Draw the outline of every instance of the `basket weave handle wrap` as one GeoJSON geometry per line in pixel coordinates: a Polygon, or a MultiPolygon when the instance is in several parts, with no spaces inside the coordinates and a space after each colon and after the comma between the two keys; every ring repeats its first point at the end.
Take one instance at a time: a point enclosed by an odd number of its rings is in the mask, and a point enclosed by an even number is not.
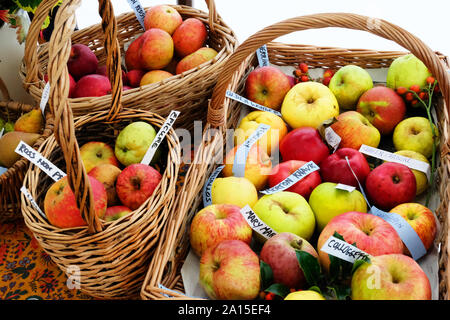
{"type": "MultiPolygon", "coordinates": [[[[94,212],[94,206],[93,196],[88,177],[82,162],[78,143],[75,134],[73,115],[68,101],[69,83],[67,64],[71,49],[71,36],[76,23],[75,12],[81,0],[64,0],[55,18],[55,26],[49,43],[49,59],[48,72],[51,85],[49,103],[55,118],[55,137],[62,151],[66,165],[67,175],[69,184],[75,195],[76,200],[82,216],[87,223],[89,233],[102,231],[102,224],[94,212]]],[[[111,110],[107,118],[112,119],[122,110],[120,102],[122,87],[119,46],[117,40],[116,33],[117,27],[112,6],[109,0],[99,0],[99,11],[102,18],[102,26],[105,33],[105,49],[108,53],[107,67],[112,89],[111,110]]]]}
{"type": "Polygon", "coordinates": [[[303,16],[285,20],[267,27],[263,29],[246,39],[230,57],[223,67],[214,90],[208,109],[208,123],[215,127],[217,127],[225,125],[227,110],[224,110],[225,94],[233,75],[238,69],[241,63],[261,46],[279,37],[295,31],[333,27],[343,28],[366,31],[397,43],[409,51],[422,61],[436,78],[445,100],[448,111],[450,107],[450,97],[449,78],[442,63],[431,49],[419,39],[407,31],[393,24],[381,19],[377,19],[375,24],[373,23],[374,19],[369,17],[355,14],[339,13],[323,13],[303,16]]]}

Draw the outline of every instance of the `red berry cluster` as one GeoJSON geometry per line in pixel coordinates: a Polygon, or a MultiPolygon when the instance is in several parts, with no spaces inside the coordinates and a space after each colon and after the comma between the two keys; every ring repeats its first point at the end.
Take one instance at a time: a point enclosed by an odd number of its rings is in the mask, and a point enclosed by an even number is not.
{"type": "Polygon", "coordinates": [[[323,82],[321,83],[327,86],[328,86],[332,77],[335,73],[335,70],[329,69],[326,70],[323,75],[323,78],[315,80],[310,77],[308,70],[308,66],[305,62],[301,62],[294,71],[293,74],[295,78],[295,83],[313,81],[323,82]]]}
{"type": "MultiPolygon", "coordinates": [[[[419,85],[413,85],[408,88],[402,87],[397,87],[396,92],[401,96],[409,103],[413,106],[414,106],[419,103],[418,97],[419,98],[424,101],[428,99],[429,95],[428,88],[422,88],[421,89],[419,85]]],[[[433,85],[435,81],[434,77],[431,76],[426,79],[427,84],[432,85],[433,85]]],[[[439,92],[439,88],[437,84],[434,88],[434,92],[439,92]]]]}

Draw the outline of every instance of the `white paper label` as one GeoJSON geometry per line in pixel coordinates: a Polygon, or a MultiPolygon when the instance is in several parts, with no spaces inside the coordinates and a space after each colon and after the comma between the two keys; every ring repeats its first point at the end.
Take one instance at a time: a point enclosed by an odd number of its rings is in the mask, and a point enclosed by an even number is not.
{"type": "Polygon", "coordinates": [[[257,128],[242,145],[239,146],[236,152],[234,159],[232,170],[233,175],[237,177],[245,177],[245,168],[247,160],[248,155],[253,144],[261,138],[270,128],[270,126],[266,124],[260,124],[257,128]]]}
{"type": "Polygon", "coordinates": [[[40,102],[40,108],[43,114],[45,113],[45,108],[47,104],[49,99],[50,89],[50,84],[51,83],[47,82],[42,92],[42,94],[40,102]]]}
{"type": "Polygon", "coordinates": [[[267,47],[266,45],[262,45],[256,52],[257,56],[259,65],[261,67],[268,66],[270,65],[269,61],[269,57],[267,47]]]}
{"type": "Polygon", "coordinates": [[[15,152],[24,157],[37,166],[55,181],[57,181],[67,175],[52,163],[29,145],[22,141],[16,146],[15,152]]]}
{"type": "Polygon", "coordinates": [[[144,30],[145,30],[144,20],[145,18],[146,13],[139,0],[127,0],[128,2],[128,3],[133,10],[135,14],[137,19],[141,25],[144,30]]]}
{"type": "Polygon", "coordinates": [[[348,262],[353,263],[357,260],[361,260],[366,258],[370,258],[370,255],[367,253],[348,243],[333,236],[331,236],[325,243],[320,250],[326,253],[348,262]]]}
{"type": "Polygon", "coordinates": [[[0,175],[1,175],[7,171],[8,169],[4,167],[1,167],[0,165],[0,175]]]}
{"type": "Polygon", "coordinates": [[[227,90],[226,93],[226,97],[227,97],[234,100],[244,104],[258,110],[270,112],[280,117],[282,116],[281,113],[275,110],[261,105],[256,103],[229,90],[227,90]]]}
{"type": "Polygon", "coordinates": [[[305,164],[290,175],[285,179],[273,187],[265,190],[260,191],[261,193],[266,194],[271,194],[288,189],[289,188],[302,179],[311,173],[320,169],[320,167],[316,165],[313,161],[309,161],[309,162],[305,164]]]}
{"type": "Polygon", "coordinates": [[[345,185],[347,184],[338,183],[335,188],[338,189],[350,192],[354,191],[356,188],[353,186],[345,185]]]}
{"type": "Polygon", "coordinates": [[[141,164],[144,164],[149,165],[157,149],[173,125],[180,113],[179,111],[171,111],[171,112],[166,120],[157,133],[154,139],[148,149],[141,162],[141,164]]]}
{"type": "Polygon", "coordinates": [[[46,219],[46,217],[45,213],[41,210],[36,202],[32,196],[24,186],[22,186],[20,190],[24,195],[30,202],[35,209],[37,210],[40,215],[46,219]]]}
{"type": "Polygon", "coordinates": [[[325,130],[325,139],[328,144],[333,148],[333,152],[335,152],[338,148],[341,141],[341,137],[330,127],[327,127],[325,130]]]}
{"type": "Polygon", "coordinates": [[[217,168],[216,169],[210,176],[205,184],[203,191],[203,201],[204,207],[208,206],[212,204],[212,201],[211,188],[214,181],[226,165],[222,165],[217,168]]]}
{"type": "Polygon", "coordinates": [[[3,127],[0,132],[0,139],[2,137],[4,132],[5,128],[3,127]]]}
{"type": "Polygon", "coordinates": [[[244,206],[240,211],[244,218],[252,229],[256,232],[261,235],[265,238],[268,239],[272,237],[277,234],[276,232],[262,221],[251,208],[249,205],[244,206]]]}
{"type": "Polygon", "coordinates": [[[427,251],[423,244],[423,243],[413,228],[403,217],[396,213],[390,212],[385,212],[379,209],[372,205],[370,213],[377,216],[381,218],[390,224],[396,231],[403,242],[410,252],[414,260],[418,259],[425,255],[427,251]]]}

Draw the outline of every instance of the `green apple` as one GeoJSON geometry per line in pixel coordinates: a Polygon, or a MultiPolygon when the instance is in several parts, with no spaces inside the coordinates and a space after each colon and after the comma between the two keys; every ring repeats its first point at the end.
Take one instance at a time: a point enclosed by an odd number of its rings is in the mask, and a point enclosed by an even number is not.
{"type": "Polygon", "coordinates": [[[312,192],[309,199],[309,204],[314,213],[319,231],[323,230],[323,229],[332,218],[346,212],[352,211],[363,212],[363,213],[367,212],[367,204],[361,192],[356,189],[350,192],[345,190],[337,189],[337,183],[325,182],[316,187],[312,192]]]}
{"type": "Polygon", "coordinates": [[[372,88],[373,88],[373,81],[369,73],[364,69],[355,65],[348,65],[339,69],[330,80],[329,88],[336,97],[340,108],[345,109],[356,109],[358,101],[362,94],[372,88]]]}
{"type": "Polygon", "coordinates": [[[255,213],[261,220],[278,233],[285,232],[290,232],[297,235],[306,240],[309,240],[313,234],[315,227],[315,219],[314,214],[306,200],[299,194],[287,191],[282,191],[276,193],[262,196],[252,208],[255,213]]]}
{"type": "MultiPolygon", "coordinates": [[[[426,117],[410,117],[400,122],[395,128],[393,134],[393,142],[396,150],[411,150],[420,153],[429,159],[432,155],[433,145],[433,135],[430,123],[426,117]]],[[[432,125],[437,136],[435,140],[436,148],[439,144],[439,132],[434,124],[432,125]]]]}
{"type": "Polygon", "coordinates": [[[6,134],[6,133],[14,131],[14,123],[10,121],[9,121],[5,123],[4,128],[4,133],[2,134],[6,134]]]}
{"type": "Polygon", "coordinates": [[[130,124],[121,130],[116,140],[115,149],[115,154],[118,160],[125,166],[141,162],[149,147],[153,141],[156,135],[156,132],[152,125],[142,121],[138,121],[130,124]]]}
{"type": "Polygon", "coordinates": [[[428,69],[421,60],[420,60],[412,54],[409,54],[396,58],[391,64],[388,70],[386,81],[386,86],[394,90],[400,87],[409,88],[413,85],[419,85],[421,88],[427,85],[426,81],[427,77],[432,76],[428,69]]]}

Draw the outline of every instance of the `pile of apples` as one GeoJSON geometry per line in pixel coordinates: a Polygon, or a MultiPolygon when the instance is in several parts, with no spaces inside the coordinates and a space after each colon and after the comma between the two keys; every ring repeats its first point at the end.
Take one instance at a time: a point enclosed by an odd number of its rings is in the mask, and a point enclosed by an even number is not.
{"type": "MultiPolygon", "coordinates": [[[[294,79],[274,66],[257,67],[248,75],[245,85],[245,95],[249,100],[281,112],[281,117],[268,111],[252,111],[241,120],[235,134],[235,147],[226,154],[222,176],[215,179],[211,188],[212,204],[201,209],[193,218],[190,229],[190,246],[200,259],[199,282],[211,299],[259,299],[263,296],[267,299],[326,299],[324,294],[311,290],[297,256],[299,251],[308,253],[318,261],[322,274],[330,274],[330,259],[328,254],[320,250],[329,237],[338,234],[348,243],[353,244],[371,256],[370,262],[364,262],[353,274],[346,284],[351,290],[350,299],[431,299],[431,288],[427,276],[411,255],[394,228],[383,219],[370,213],[370,205],[389,213],[397,213],[415,230],[427,251],[433,245],[437,228],[435,216],[429,208],[417,202],[418,198],[429,187],[426,174],[396,162],[371,163],[370,158],[359,151],[362,144],[374,147],[392,145],[398,154],[428,163],[434,143],[430,123],[426,117],[406,115],[419,112],[395,90],[417,85],[421,88],[427,88],[431,75],[423,63],[411,54],[394,60],[387,73],[386,85],[374,85],[370,73],[357,65],[348,65],[328,74],[329,79],[316,81],[310,78],[294,79]],[[255,130],[260,124],[270,125],[270,129],[251,148],[245,163],[245,177],[234,176],[232,170],[237,149],[255,130]],[[311,160],[320,168],[285,190],[265,195],[259,191],[273,187],[311,160]],[[258,218],[278,234],[266,240],[251,228],[240,211],[246,205],[250,206],[258,218]],[[269,266],[273,275],[273,284],[280,284],[289,290],[280,296],[263,286],[262,263],[269,266]],[[341,139],[336,149],[329,144],[320,129],[329,125],[341,139]],[[370,266],[378,267],[380,271],[377,288],[369,288],[370,266]],[[281,160],[276,165],[271,162],[279,152],[281,160]]],[[[309,70],[304,65],[296,67],[298,75],[303,76],[309,70]]]]}
{"type": "MultiPolygon", "coordinates": [[[[158,82],[197,67],[202,64],[213,59],[218,53],[212,48],[206,46],[208,32],[206,27],[202,21],[196,18],[188,18],[184,20],[177,10],[167,5],[157,5],[147,10],[144,21],[145,32],[131,42],[125,52],[125,59],[126,71],[122,70],[123,91],[158,82]]],[[[111,94],[111,86],[105,65],[100,65],[96,54],[86,45],[79,43],[72,45],[70,56],[67,64],[70,83],[69,98],[75,98],[101,96],[111,94]]],[[[48,76],[44,75],[44,80],[48,82],[48,76]]]]}
{"type": "MultiPolygon", "coordinates": [[[[162,177],[160,172],[152,166],[140,163],[156,135],[156,131],[152,125],[143,121],[137,121],[129,124],[120,131],[113,146],[101,141],[90,141],[80,146],[80,153],[82,161],[88,175],[93,194],[95,214],[101,219],[108,221],[116,220],[139,208],[153,193],[160,182],[162,177]]],[[[50,223],[58,228],[72,228],[86,225],[77,206],[74,194],[69,186],[67,176],[56,182],[47,190],[44,202],[44,211],[50,223]]],[[[158,161],[158,153],[156,153],[153,161],[158,161]]]]}

